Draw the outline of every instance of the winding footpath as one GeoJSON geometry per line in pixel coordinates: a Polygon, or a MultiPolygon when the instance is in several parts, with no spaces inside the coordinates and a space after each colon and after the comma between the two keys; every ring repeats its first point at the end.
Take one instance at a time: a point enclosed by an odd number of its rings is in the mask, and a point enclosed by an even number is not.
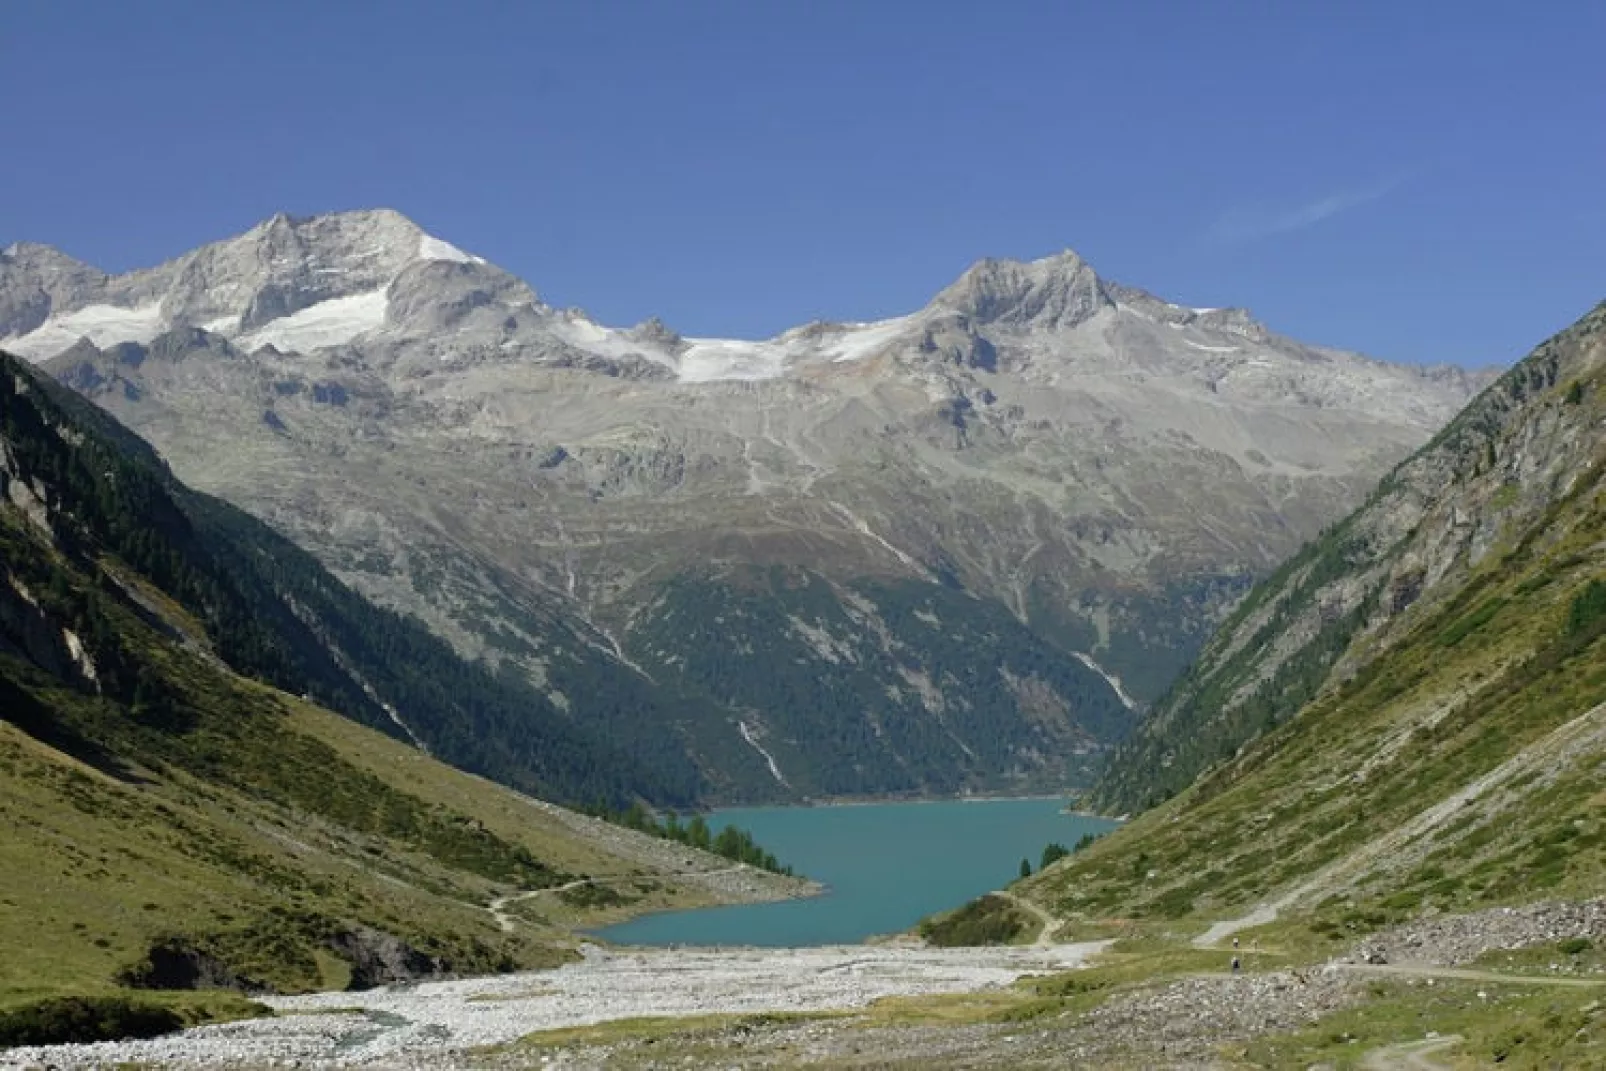
{"type": "MultiPolygon", "coordinates": [[[[605,886],[611,884],[640,880],[638,876],[618,875],[613,877],[587,878],[577,879],[564,884],[508,894],[492,900],[486,907],[503,932],[514,932],[518,919],[506,910],[512,904],[547,894],[558,894],[585,886],[605,886]]],[[[668,878],[691,879],[704,879],[749,871],[753,869],[745,864],[736,864],[729,867],[711,870],[681,872],[663,875],[668,878]]]]}
{"type": "Polygon", "coordinates": [[[1055,916],[1040,904],[1007,890],[999,890],[991,894],[1011,903],[1039,920],[1041,927],[1032,947],[1050,947],[1056,945],[1055,936],[1066,921],[1055,916]]]}
{"type": "Polygon", "coordinates": [[[1414,963],[1382,964],[1338,963],[1332,965],[1335,969],[1357,974],[1479,982],[1508,985],[1531,985],[1574,988],[1598,988],[1606,985],[1606,979],[1570,977],[1534,974],[1518,974],[1414,963]]]}
{"type": "Polygon", "coordinates": [[[1457,1033],[1444,1036],[1403,1043],[1376,1050],[1368,1054],[1361,1066],[1366,1071],[1446,1071],[1453,1065],[1441,1062],[1433,1057],[1462,1042],[1464,1038],[1457,1033]]]}

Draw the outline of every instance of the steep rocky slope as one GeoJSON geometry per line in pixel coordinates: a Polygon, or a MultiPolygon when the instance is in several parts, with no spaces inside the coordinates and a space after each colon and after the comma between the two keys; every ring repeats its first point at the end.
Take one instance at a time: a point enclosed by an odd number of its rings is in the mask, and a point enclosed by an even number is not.
{"type": "Polygon", "coordinates": [[[1606,570],[1606,306],[1601,306],[1522,360],[1377,488],[1366,503],[1252,592],[1109,772],[1098,797],[1108,806],[1134,806],[1176,794],[1109,838],[1025,883],[1028,894],[1074,915],[1217,916],[1257,909],[1248,918],[1264,922],[1285,911],[1312,917],[1315,933],[1331,937],[1418,912],[1600,893],[1606,878],[1606,570]]]}
{"type": "Polygon", "coordinates": [[[150,270],[110,278],[42,246],[12,246],[0,259],[0,336],[149,437],[185,479],[245,507],[290,535],[366,595],[422,618],[463,652],[518,667],[561,707],[621,738],[668,742],[697,763],[719,796],[747,798],[1039,787],[1082,778],[1131,723],[1130,708],[1156,698],[1247,584],[1357,502],[1366,487],[1459,408],[1481,381],[1458,370],[1397,367],[1280,338],[1238,309],[1188,309],[1103,280],[1072,252],[1030,263],[982,261],[917,313],[869,324],[812,323],[763,342],[683,338],[656,321],[621,331],[546,305],[522,282],[425,234],[395,213],[373,212],[268,223],[150,270]],[[638,715],[594,708],[594,683],[616,668],[634,685],[638,715]]]}
{"type": "Polygon", "coordinates": [[[1598,310],[1543,346],[1466,408],[1425,447],[1383,479],[1360,510],[1322,533],[1244,600],[1186,673],[1115,757],[1092,797],[1102,807],[1124,810],[1143,806],[1188,784],[1207,764],[1230,757],[1246,740],[1294,715],[1310,699],[1348,680],[1399,643],[1422,618],[1440,611],[1446,599],[1462,598],[1470,577],[1518,533],[1531,533],[1556,509],[1556,503],[1590,480],[1598,442],[1583,395],[1601,315],[1598,310]],[[1561,404],[1535,407],[1529,400],[1558,394],[1561,404]]]}
{"type": "MultiPolygon", "coordinates": [[[[627,738],[616,746],[593,726],[578,723],[525,681],[466,661],[416,621],[374,607],[327,572],[311,555],[236,508],[179,484],[145,443],[73,393],[0,351],[0,399],[5,405],[5,488],[60,540],[104,547],[171,594],[210,639],[191,643],[214,652],[234,669],[326,706],[480,774],[570,803],[623,805],[641,799],[681,806],[696,799],[703,783],[689,760],[627,738]]],[[[592,711],[636,710],[631,678],[610,671],[592,684],[592,711]]]]}
{"type": "MultiPolygon", "coordinates": [[[[243,620],[231,612],[242,591],[215,567],[232,553],[187,524],[183,487],[159,480],[108,433],[110,422],[80,401],[10,358],[0,357],[0,904],[0,1009],[56,994],[221,986],[286,990],[371,985],[411,976],[497,971],[561,960],[575,941],[557,922],[602,920],[632,909],[793,895],[802,883],[753,873],[740,888],[696,876],[730,869],[727,861],[594,821],[457,771],[404,744],[246,675],[293,676],[310,666],[264,605],[248,602],[243,620]],[[586,875],[616,883],[606,911],[578,909],[561,894],[586,875]],[[549,889],[541,915],[497,916],[492,899],[549,889]]],[[[455,681],[466,701],[494,699],[461,664],[455,681]]],[[[563,757],[563,737],[544,733],[533,717],[526,729],[563,757]]],[[[351,658],[382,680],[383,664],[351,658]]]]}

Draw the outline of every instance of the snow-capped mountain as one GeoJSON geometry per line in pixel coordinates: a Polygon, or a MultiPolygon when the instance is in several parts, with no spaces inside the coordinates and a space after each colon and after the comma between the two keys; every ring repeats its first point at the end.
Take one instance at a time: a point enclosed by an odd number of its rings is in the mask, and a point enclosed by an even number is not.
{"type": "Polygon", "coordinates": [[[1104,279],[1071,251],[1032,262],[982,260],[922,308],[872,323],[811,323],[766,340],[684,338],[657,320],[621,329],[545,304],[525,282],[383,210],[293,220],[283,216],[152,269],[110,277],[42,245],[14,245],[0,255],[0,346],[42,363],[155,442],[184,479],[267,517],[378,601],[418,614],[465,651],[520,667],[581,717],[612,717],[620,732],[643,731],[643,717],[564,690],[565,666],[600,657],[651,683],[664,705],[649,717],[719,775],[734,797],[956,790],[1051,783],[1107,746],[1130,722],[1112,681],[1142,703],[1158,694],[1236,593],[1357,502],[1388,466],[1422,443],[1483,384],[1476,374],[1389,364],[1280,337],[1241,309],[1192,309],[1104,279]]]}
{"type": "MultiPolygon", "coordinates": [[[[1183,375],[1219,394],[1224,379],[1243,392],[1317,391],[1305,401],[1415,405],[1415,390],[1400,396],[1391,386],[1458,378],[1455,370],[1420,371],[1278,340],[1243,310],[1178,307],[1131,288],[1108,285],[1072,251],[1029,263],[984,259],[918,312],[871,323],[811,323],[767,340],[683,338],[657,321],[626,330],[599,325],[577,310],[550,309],[524,282],[432,235],[394,211],[378,210],[294,219],[282,213],[233,239],[206,246],[152,269],[112,277],[46,246],[17,243],[0,254],[0,346],[33,361],[47,361],[85,340],[101,348],[123,343],[148,343],[173,328],[201,328],[249,354],[265,348],[307,354],[339,347],[364,347],[401,360],[426,354],[447,365],[498,356],[611,362],[640,374],[689,384],[774,379],[901,349],[938,354],[975,367],[998,371],[997,345],[1005,345],[1005,369],[1050,377],[1070,374],[1183,375]],[[1173,340],[1156,335],[1161,325],[1177,333],[1173,340]]],[[[1430,423],[1442,418],[1443,398],[1429,396],[1418,416],[1430,423]]]]}
{"type": "Polygon", "coordinates": [[[304,351],[345,344],[386,325],[391,287],[406,286],[409,273],[426,272],[435,264],[480,265],[484,263],[427,234],[397,213],[381,211],[322,216],[296,221],[281,213],[237,238],[207,246],[151,269],[111,277],[45,246],[17,243],[0,254],[0,280],[10,302],[3,344],[12,352],[33,360],[48,359],[84,338],[100,346],[129,342],[144,343],[173,328],[200,327],[251,351],[262,346],[304,351]]]}

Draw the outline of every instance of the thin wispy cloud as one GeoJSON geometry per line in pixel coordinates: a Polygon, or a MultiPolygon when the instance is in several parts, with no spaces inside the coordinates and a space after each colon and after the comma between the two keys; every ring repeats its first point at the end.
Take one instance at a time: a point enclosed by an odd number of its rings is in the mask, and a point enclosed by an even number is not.
{"type": "Polygon", "coordinates": [[[1228,210],[1211,223],[1206,232],[1206,237],[1215,242],[1238,243],[1258,240],[1307,229],[1348,211],[1376,202],[1397,189],[1405,179],[1402,175],[1367,186],[1330,193],[1317,199],[1297,205],[1261,203],[1241,205],[1228,210]]]}

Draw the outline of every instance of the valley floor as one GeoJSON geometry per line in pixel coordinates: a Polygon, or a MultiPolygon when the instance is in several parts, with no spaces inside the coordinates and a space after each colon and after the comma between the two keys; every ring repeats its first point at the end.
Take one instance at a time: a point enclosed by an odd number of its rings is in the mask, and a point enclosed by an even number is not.
{"type": "Polygon", "coordinates": [[[643,1017],[818,1013],[864,1007],[881,998],[969,991],[1005,985],[1026,974],[1062,971],[1080,966],[1107,941],[1045,947],[976,949],[929,949],[912,945],[840,946],[794,949],[664,949],[608,951],[588,946],[584,961],[548,971],[371,990],[265,999],[279,1013],[273,1018],[206,1026],[164,1039],[0,1052],[0,1067],[28,1067],[40,1063],[63,1069],[134,1063],[199,1067],[271,1065],[294,1060],[320,1064],[421,1067],[478,1066],[469,1050],[512,1042],[534,1032],[643,1017]]]}
{"type": "Polygon", "coordinates": [[[1606,900],[1532,905],[1416,921],[1373,935],[1343,954],[1316,961],[1300,951],[1301,925],[1287,922],[1243,931],[1240,948],[1200,946],[1187,930],[1146,932],[1117,940],[996,948],[932,949],[909,942],[796,949],[588,949],[583,961],[549,971],[372,990],[269,999],[278,1017],[209,1026],[149,1041],[0,1053],[0,1067],[338,1067],[497,1069],[548,1068],[768,1067],[1039,1068],[1072,1066],[1374,1068],[1606,1066],[1606,900]]]}

